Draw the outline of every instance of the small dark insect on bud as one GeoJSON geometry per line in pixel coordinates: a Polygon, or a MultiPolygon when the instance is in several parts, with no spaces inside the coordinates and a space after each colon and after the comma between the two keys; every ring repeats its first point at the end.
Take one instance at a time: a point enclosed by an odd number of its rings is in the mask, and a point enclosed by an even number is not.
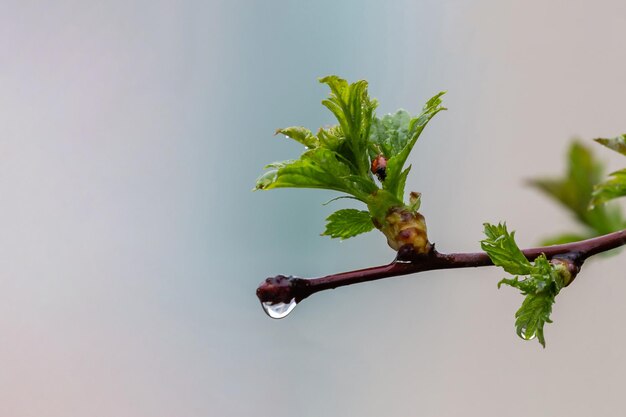
{"type": "Polygon", "coordinates": [[[371,168],[372,173],[376,175],[382,183],[386,178],[386,174],[387,160],[382,154],[377,155],[372,161],[371,168]]]}

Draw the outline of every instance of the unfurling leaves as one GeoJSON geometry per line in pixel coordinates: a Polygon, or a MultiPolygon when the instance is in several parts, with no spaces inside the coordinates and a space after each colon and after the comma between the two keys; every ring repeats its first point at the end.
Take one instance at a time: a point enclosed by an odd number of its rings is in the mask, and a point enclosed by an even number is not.
{"type": "MultiPolygon", "coordinates": [[[[589,206],[593,207],[604,204],[610,200],[621,197],[626,196],[626,169],[623,169],[609,174],[610,178],[604,182],[596,185],[593,191],[593,195],[589,206]]],[[[601,138],[595,139],[595,141],[623,155],[626,155],[626,134],[613,138],[601,138]]]]}
{"type": "Polygon", "coordinates": [[[304,145],[306,149],[299,159],[274,163],[266,166],[267,171],[257,179],[255,190],[267,190],[275,188],[315,188],[332,190],[344,193],[366,204],[369,212],[349,211],[342,210],[330,216],[326,230],[323,234],[335,237],[348,238],[370,230],[374,227],[373,219],[382,228],[391,209],[408,210],[415,213],[420,203],[414,198],[408,204],[404,204],[404,188],[410,168],[403,168],[412,148],[430,119],[440,111],[445,109],[441,104],[441,92],[430,99],[417,117],[411,117],[408,112],[402,110],[379,119],[373,114],[378,102],[368,96],[367,82],[362,80],[351,84],[336,76],[328,76],[319,80],[330,88],[330,96],[322,102],[334,115],[338,124],[328,128],[320,128],[316,135],[304,127],[290,127],[277,130],[276,134],[282,134],[304,145]],[[376,180],[371,170],[372,162],[377,158],[384,163],[384,167],[376,166],[376,180]]]}
{"type": "Polygon", "coordinates": [[[502,267],[506,272],[516,276],[512,278],[504,278],[498,284],[498,288],[503,284],[519,289],[526,297],[520,308],[515,315],[516,320],[515,324],[517,335],[526,340],[530,340],[536,337],[541,345],[545,347],[544,328],[545,323],[551,323],[550,316],[557,293],[572,279],[566,267],[560,262],[549,262],[543,254],[531,262],[524,256],[514,240],[514,232],[509,233],[505,224],[492,225],[485,222],[484,231],[487,238],[481,241],[481,247],[488,254],[494,265],[502,267]]]}

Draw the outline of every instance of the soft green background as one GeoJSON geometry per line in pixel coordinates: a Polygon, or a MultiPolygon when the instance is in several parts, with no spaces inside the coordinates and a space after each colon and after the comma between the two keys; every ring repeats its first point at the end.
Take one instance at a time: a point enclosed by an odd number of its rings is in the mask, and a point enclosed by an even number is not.
{"type": "MultiPolygon", "coordinates": [[[[393,255],[377,232],[342,243],[319,236],[325,216],[335,208],[320,205],[334,194],[318,191],[288,190],[249,192],[264,163],[296,156],[301,148],[271,135],[276,128],[299,123],[313,129],[333,121],[319,103],[327,91],[315,78],[332,73],[369,80],[381,114],[403,107],[415,112],[431,94],[446,88],[449,111],[439,115],[425,131],[412,156],[413,169],[407,188],[420,191],[431,237],[442,251],[477,250],[483,221],[507,220],[524,246],[574,225],[555,205],[524,185],[524,179],[541,174],[560,174],[569,138],[615,135],[626,131],[624,100],[626,93],[626,4],[621,0],[588,2],[556,1],[181,1],[62,2],[4,1],[0,24],[0,413],[6,417],[338,416],[623,416],[624,346],[626,342],[624,256],[589,263],[575,284],[559,295],[553,316],[555,324],[546,326],[547,350],[516,338],[512,317],[522,298],[511,289],[495,289],[502,273],[496,269],[440,271],[332,291],[313,296],[280,322],[264,316],[253,292],[263,278],[280,273],[315,276],[388,262],[393,255]]],[[[598,145],[595,150],[616,169],[625,163],[598,145]]]]}

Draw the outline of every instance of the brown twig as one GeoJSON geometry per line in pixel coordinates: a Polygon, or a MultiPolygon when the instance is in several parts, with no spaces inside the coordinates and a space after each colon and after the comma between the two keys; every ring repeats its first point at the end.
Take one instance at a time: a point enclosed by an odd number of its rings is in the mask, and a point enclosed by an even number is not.
{"type": "MultiPolygon", "coordinates": [[[[399,276],[432,270],[477,267],[494,265],[486,252],[441,254],[433,248],[428,255],[415,255],[409,251],[405,251],[401,248],[395,260],[391,264],[334,274],[318,278],[306,279],[280,275],[266,279],[257,289],[257,296],[262,303],[276,304],[281,303],[288,303],[292,300],[298,302],[320,291],[391,277],[399,276]]],[[[543,253],[549,259],[558,259],[565,262],[570,266],[574,276],[588,257],[619,247],[626,244],[626,229],[594,238],[566,244],[526,249],[522,251],[528,260],[533,260],[543,253]]]]}

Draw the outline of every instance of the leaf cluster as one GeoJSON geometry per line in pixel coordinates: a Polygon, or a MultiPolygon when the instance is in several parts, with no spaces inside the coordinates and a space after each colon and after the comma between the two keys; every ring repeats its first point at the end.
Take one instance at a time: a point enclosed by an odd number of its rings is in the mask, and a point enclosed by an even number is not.
{"type": "Polygon", "coordinates": [[[515,232],[509,233],[505,223],[494,225],[484,223],[485,239],[481,241],[481,248],[488,254],[494,265],[501,267],[514,277],[502,279],[498,284],[498,289],[504,284],[519,289],[525,298],[521,306],[515,315],[516,320],[515,324],[517,335],[525,340],[530,340],[536,337],[540,344],[545,347],[544,327],[545,323],[551,323],[550,315],[556,297],[564,285],[566,270],[563,265],[550,263],[543,253],[532,262],[526,258],[515,242],[515,232]]]}
{"type": "Polygon", "coordinates": [[[626,227],[626,222],[619,207],[615,205],[607,205],[590,207],[595,185],[600,182],[604,174],[604,168],[602,163],[598,161],[590,149],[575,140],[569,147],[567,155],[567,167],[565,175],[559,178],[540,178],[529,181],[530,185],[538,189],[554,200],[571,213],[576,220],[583,226],[581,231],[577,233],[565,233],[545,239],[540,243],[546,246],[573,242],[590,238],[613,232],[626,227]]]}
{"type": "Polygon", "coordinates": [[[375,220],[380,224],[391,207],[411,207],[404,204],[404,190],[410,167],[404,168],[408,156],[424,128],[434,115],[445,109],[441,104],[441,92],[428,101],[419,115],[414,117],[404,110],[378,118],[375,114],[377,100],[369,98],[367,81],[361,80],[350,84],[343,79],[333,75],[319,79],[330,88],[330,96],[321,102],[334,116],[338,124],[327,128],[320,128],[315,135],[308,129],[297,126],[280,129],[276,132],[305,145],[305,151],[298,159],[272,163],[266,166],[267,171],[257,179],[255,190],[267,190],[277,188],[316,188],[337,191],[366,204],[369,211],[349,209],[339,210],[328,217],[325,235],[344,239],[373,230],[375,220]],[[381,154],[387,160],[385,180],[379,182],[372,174],[370,169],[372,161],[381,154]]]}

